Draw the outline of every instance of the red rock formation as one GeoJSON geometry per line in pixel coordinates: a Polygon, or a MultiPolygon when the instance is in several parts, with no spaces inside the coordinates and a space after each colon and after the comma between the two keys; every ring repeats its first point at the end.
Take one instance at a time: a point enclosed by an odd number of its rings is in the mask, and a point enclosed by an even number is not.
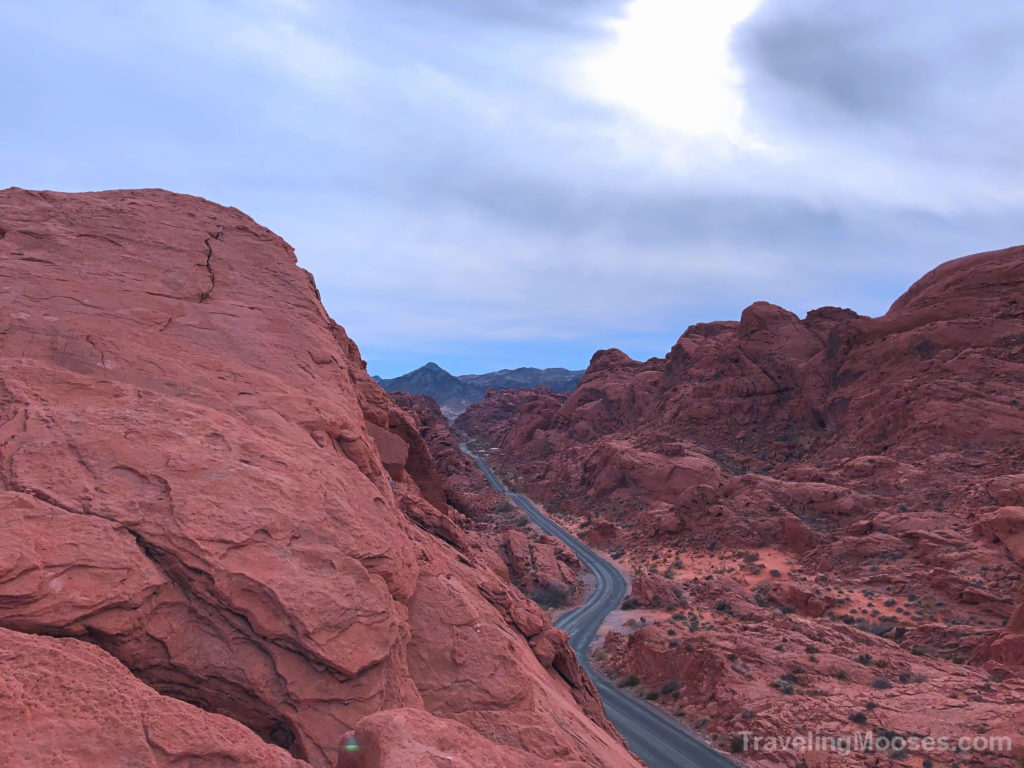
{"type": "Polygon", "coordinates": [[[42,766],[93,766],[144,765],[164,768],[218,764],[256,768],[296,768],[309,765],[260,740],[253,732],[231,719],[208,713],[175,698],[163,696],[133,676],[125,667],[98,647],[75,640],[35,636],[0,628],[0,744],[4,745],[3,764],[9,768],[38,768],[42,766]]]}
{"type": "Polygon", "coordinates": [[[511,504],[504,495],[493,491],[474,461],[463,452],[436,402],[428,396],[391,393],[391,398],[410,416],[428,447],[443,478],[443,493],[448,502],[462,513],[465,525],[470,526],[486,544],[477,548],[477,554],[517,586],[529,597],[549,607],[560,607],[573,602],[582,595],[581,565],[576,556],[558,540],[541,534],[528,524],[526,516],[511,504]],[[498,563],[493,562],[495,552],[502,558],[498,563]]]}
{"type": "Polygon", "coordinates": [[[486,519],[494,513],[496,508],[508,503],[504,496],[492,490],[473,460],[460,449],[459,441],[449,428],[448,422],[435,400],[428,396],[396,392],[390,394],[391,399],[408,415],[428,448],[442,483],[445,501],[467,517],[476,520],[486,519]]]}
{"type": "Polygon", "coordinates": [[[0,729],[11,765],[211,764],[335,766],[348,731],[367,742],[365,768],[411,765],[442,748],[453,765],[478,765],[484,753],[504,765],[635,766],[603,719],[594,689],[567,652],[552,645],[545,615],[499,578],[444,497],[444,484],[415,425],[366,375],[356,347],[324,311],[310,276],[298,268],[288,245],[236,210],[157,190],[64,195],[9,190],[0,193],[0,305],[0,511],[5,533],[0,553],[0,729]]]}
{"type": "MultiPolygon", "coordinates": [[[[731,577],[761,608],[740,613],[715,608],[743,601],[682,589],[690,616],[657,619],[674,631],[693,632],[690,642],[712,642],[740,622],[761,633],[775,632],[766,622],[781,611],[810,648],[816,631],[834,630],[874,645],[881,636],[885,664],[908,664],[920,652],[936,665],[951,688],[965,660],[1005,673],[1024,664],[1019,588],[1024,580],[1024,453],[1024,413],[1024,246],[949,261],[921,279],[879,319],[836,308],[813,310],[803,319],[763,301],[746,308],[740,320],[692,325],[663,360],[633,361],[617,350],[596,353],[577,390],[559,404],[546,397],[492,397],[468,409],[456,425],[499,450],[494,457],[528,494],[577,516],[582,535],[597,542],[594,532],[643,578],[637,588],[638,605],[652,605],[650,573],[689,587],[692,579],[731,577]]],[[[609,665],[655,684],[666,682],[651,647],[665,645],[652,629],[609,644],[609,665]]],[[[764,649],[740,673],[767,684],[780,671],[764,649]]],[[[1012,687],[975,691],[1005,715],[1018,692],[1012,687]]],[[[833,715],[820,702],[809,721],[827,724],[833,715]]],[[[723,725],[739,714],[722,705],[712,719],[723,725]]],[[[982,722],[983,706],[965,712],[962,724],[982,722]]],[[[653,592],[667,599],[675,591],[662,585],[653,592]]]]}

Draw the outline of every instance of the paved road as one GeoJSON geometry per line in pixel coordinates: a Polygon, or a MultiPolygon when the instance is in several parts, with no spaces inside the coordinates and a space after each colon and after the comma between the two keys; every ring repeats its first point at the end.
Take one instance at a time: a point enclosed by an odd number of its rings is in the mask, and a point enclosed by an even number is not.
{"type": "Polygon", "coordinates": [[[562,540],[579,558],[595,577],[596,587],[588,602],[563,614],[555,624],[569,634],[571,644],[581,665],[593,680],[602,698],[606,714],[629,744],[631,750],[652,768],[737,768],[734,764],[652,706],[622,691],[591,666],[589,647],[605,617],[619,606],[626,594],[627,584],[618,569],[542,513],[526,496],[508,491],[486,463],[463,445],[462,449],[475,461],[494,489],[505,494],[543,531],[562,540]]]}

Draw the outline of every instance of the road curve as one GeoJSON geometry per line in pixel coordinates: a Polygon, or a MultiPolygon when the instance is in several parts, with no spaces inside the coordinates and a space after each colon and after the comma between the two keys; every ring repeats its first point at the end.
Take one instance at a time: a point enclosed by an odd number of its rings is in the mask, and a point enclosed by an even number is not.
{"type": "Polygon", "coordinates": [[[495,490],[508,496],[542,531],[563,541],[596,578],[596,588],[586,603],[567,612],[558,619],[555,625],[566,631],[580,664],[594,682],[601,696],[607,716],[626,739],[631,750],[651,768],[736,768],[735,764],[652,706],[623,692],[591,665],[589,647],[605,617],[619,606],[627,592],[627,582],[616,567],[601,557],[575,537],[545,515],[526,496],[507,490],[483,459],[462,445],[462,450],[473,459],[495,490]]]}

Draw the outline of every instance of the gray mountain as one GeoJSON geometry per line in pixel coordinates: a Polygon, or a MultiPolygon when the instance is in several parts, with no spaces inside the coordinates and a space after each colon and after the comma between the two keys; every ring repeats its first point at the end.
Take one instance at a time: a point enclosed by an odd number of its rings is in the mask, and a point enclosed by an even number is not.
{"type": "Polygon", "coordinates": [[[473,386],[498,389],[511,388],[531,388],[544,385],[557,392],[570,392],[574,391],[584,371],[573,371],[563,368],[540,369],[531,367],[523,367],[515,369],[504,369],[500,371],[477,375],[473,374],[458,376],[458,380],[473,386]]]}
{"type": "Polygon", "coordinates": [[[385,391],[429,395],[437,401],[444,415],[451,418],[460,414],[472,403],[481,401],[488,389],[547,387],[559,392],[570,392],[574,390],[584,371],[572,371],[562,368],[541,369],[526,367],[481,374],[471,374],[455,377],[435,363],[431,362],[411,372],[392,379],[374,378],[385,391]]]}

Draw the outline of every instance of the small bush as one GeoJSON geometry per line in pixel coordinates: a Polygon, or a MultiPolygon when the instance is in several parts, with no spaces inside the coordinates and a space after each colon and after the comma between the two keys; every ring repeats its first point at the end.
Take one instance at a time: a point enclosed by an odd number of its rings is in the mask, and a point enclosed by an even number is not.
{"type": "Polygon", "coordinates": [[[790,681],[783,678],[781,678],[772,683],[772,687],[776,688],[781,693],[785,695],[791,695],[794,693],[794,689],[793,685],[790,681]]]}
{"type": "Polygon", "coordinates": [[[638,685],[640,681],[638,677],[634,675],[629,675],[621,680],[619,683],[619,687],[632,687],[638,685]]]}
{"type": "Polygon", "coordinates": [[[849,714],[849,719],[854,723],[862,725],[867,723],[867,717],[866,713],[862,712],[857,712],[849,714]]]}
{"type": "Polygon", "coordinates": [[[857,662],[864,665],[870,665],[872,657],[869,653],[861,653],[856,659],[857,662]]]}
{"type": "Polygon", "coordinates": [[[879,690],[883,690],[892,688],[893,684],[886,678],[880,676],[875,679],[872,684],[872,688],[879,690]]]}

